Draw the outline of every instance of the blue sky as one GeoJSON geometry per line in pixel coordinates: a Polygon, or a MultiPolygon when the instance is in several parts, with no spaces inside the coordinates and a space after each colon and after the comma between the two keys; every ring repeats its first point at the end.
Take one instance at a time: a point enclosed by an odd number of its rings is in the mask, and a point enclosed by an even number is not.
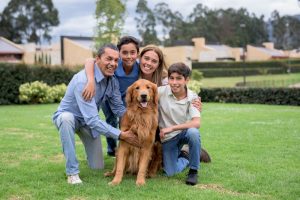
{"type": "MultiPolygon", "coordinates": [[[[250,13],[254,13],[256,16],[265,15],[265,19],[269,18],[272,11],[278,10],[281,15],[290,14],[288,15],[300,14],[300,5],[297,0],[175,0],[148,0],[149,7],[153,8],[156,3],[163,2],[167,3],[173,11],[178,11],[186,17],[187,15],[191,13],[196,4],[200,3],[212,9],[227,8],[231,7],[232,8],[238,9],[242,7],[246,8],[250,13]]],[[[52,32],[53,42],[58,41],[60,35],[89,36],[92,36],[94,32],[94,28],[96,23],[94,15],[95,9],[95,0],[52,0],[55,6],[59,10],[60,26],[53,28],[52,32]]],[[[134,18],[136,3],[137,5],[138,0],[127,0],[127,11],[124,29],[124,35],[127,34],[139,37],[136,31],[136,26],[134,18]]],[[[4,8],[8,4],[9,0],[0,0],[0,13],[4,8]]]]}

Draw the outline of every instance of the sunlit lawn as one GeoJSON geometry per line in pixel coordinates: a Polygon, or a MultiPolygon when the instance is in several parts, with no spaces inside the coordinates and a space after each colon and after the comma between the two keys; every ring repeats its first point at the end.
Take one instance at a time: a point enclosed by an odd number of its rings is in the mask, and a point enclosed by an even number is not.
{"type": "Polygon", "coordinates": [[[202,117],[201,137],[204,148],[211,154],[212,164],[201,164],[200,182],[197,186],[191,187],[184,184],[186,171],[172,178],[165,178],[161,173],[155,178],[148,180],[146,186],[139,188],[135,186],[135,177],[125,176],[124,180],[120,186],[114,187],[106,185],[112,178],[104,178],[103,173],[112,168],[113,158],[105,157],[106,168],[98,171],[89,169],[86,163],[83,147],[79,139],[76,143],[83,185],[77,186],[71,186],[66,183],[64,160],[61,149],[58,133],[51,122],[51,116],[57,107],[57,104],[44,105],[0,106],[0,199],[135,199],[280,199],[284,200],[289,199],[294,200],[300,198],[300,107],[259,105],[219,104],[204,103],[202,117]]]}

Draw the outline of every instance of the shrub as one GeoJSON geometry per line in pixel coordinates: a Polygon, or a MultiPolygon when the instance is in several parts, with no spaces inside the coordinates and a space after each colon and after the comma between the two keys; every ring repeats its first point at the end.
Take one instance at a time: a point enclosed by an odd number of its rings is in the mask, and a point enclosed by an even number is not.
{"type": "Polygon", "coordinates": [[[192,70],[192,74],[191,79],[194,80],[201,81],[203,78],[203,73],[201,71],[197,70],[192,70]]]}
{"type": "Polygon", "coordinates": [[[272,60],[268,61],[236,62],[192,62],[192,70],[198,70],[202,72],[204,77],[213,77],[234,76],[241,76],[244,72],[248,75],[257,75],[274,74],[295,73],[300,71],[300,59],[296,60],[272,60]]]}
{"type": "Polygon", "coordinates": [[[300,88],[209,88],[211,89],[205,88],[201,88],[201,92],[199,94],[204,102],[213,102],[236,103],[247,103],[264,104],[287,105],[295,105],[300,106],[300,88]]]}
{"type": "Polygon", "coordinates": [[[193,91],[197,94],[201,91],[200,90],[202,83],[200,81],[194,80],[190,80],[188,84],[188,88],[193,91]]]}
{"type": "Polygon", "coordinates": [[[19,88],[21,84],[37,81],[42,81],[50,86],[63,83],[68,84],[72,77],[75,73],[77,72],[64,67],[53,67],[37,66],[33,66],[22,64],[0,63],[0,104],[7,104],[20,103],[18,98],[19,94],[19,88]]]}
{"type": "Polygon", "coordinates": [[[22,84],[19,89],[19,98],[20,102],[25,103],[33,104],[40,103],[50,103],[59,102],[63,97],[66,89],[66,85],[64,84],[56,85],[52,87],[49,86],[45,83],[37,81],[35,81],[36,82],[22,84]]]}

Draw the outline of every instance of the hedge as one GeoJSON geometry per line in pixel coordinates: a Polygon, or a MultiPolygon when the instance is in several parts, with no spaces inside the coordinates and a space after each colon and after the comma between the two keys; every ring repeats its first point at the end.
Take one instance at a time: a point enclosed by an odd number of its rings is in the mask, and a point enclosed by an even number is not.
{"type": "Polygon", "coordinates": [[[203,72],[204,77],[214,77],[235,76],[239,76],[243,75],[245,70],[246,75],[254,75],[277,74],[281,74],[290,72],[291,73],[295,73],[300,71],[300,60],[282,60],[280,61],[274,61],[252,62],[193,62],[192,65],[193,70],[198,70],[203,72]]]}
{"type": "Polygon", "coordinates": [[[19,103],[18,94],[19,96],[19,87],[20,85],[28,82],[41,81],[51,86],[63,83],[68,84],[72,77],[76,72],[71,70],[67,68],[59,67],[32,66],[29,66],[24,64],[20,64],[0,63],[0,105],[5,104],[10,104],[19,103]]]}
{"type": "Polygon", "coordinates": [[[237,103],[247,103],[264,104],[287,105],[293,105],[300,106],[300,88],[208,88],[201,88],[201,92],[199,94],[203,102],[214,102],[237,103]]]}

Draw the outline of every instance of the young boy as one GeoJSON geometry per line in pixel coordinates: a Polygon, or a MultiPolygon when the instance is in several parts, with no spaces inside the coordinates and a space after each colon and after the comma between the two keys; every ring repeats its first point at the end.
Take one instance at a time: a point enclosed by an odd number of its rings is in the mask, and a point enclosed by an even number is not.
{"type": "Polygon", "coordinates": [[[159,99],[159,119],[160,137],[162,142],[163,152],[163,167],[167,177],[182,172],[188,165],[190,169],[186,180],[186,184],[191,185],[197,185],[198,179],[197,173],[200,165],[200,152],[201,146],[199,129],[200,125],[200,113],[198,109],[191,105],[191,101],[198,98],[197,94],[186,88],[191,74],[191,70],[184,63],[175,63],[168,68],[168,81],[169,85],[158,87],[159,99]],[[189,148],[189,155],[180,153],[181,149],[184,144],[188,144],[189,148]]]}

